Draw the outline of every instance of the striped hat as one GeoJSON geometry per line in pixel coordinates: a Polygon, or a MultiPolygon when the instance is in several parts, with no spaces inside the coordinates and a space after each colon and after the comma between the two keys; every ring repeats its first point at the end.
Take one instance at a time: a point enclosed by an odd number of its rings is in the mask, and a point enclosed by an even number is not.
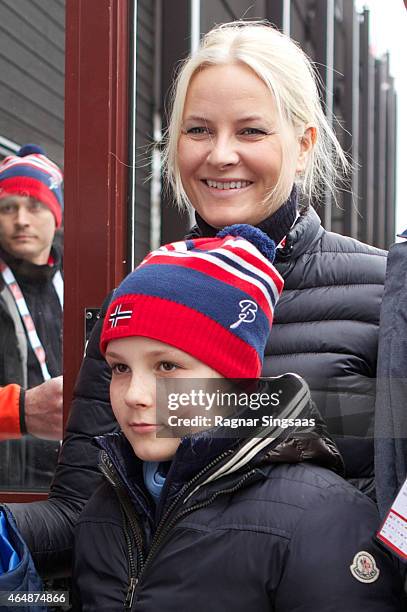
{"type": "Polygon", "coordinates": [[[55,217],[56,226],[60,227],[62,221],[63,201],[62,186],[63,176],[61,171],[57,165],[47,158],[43,149],[36,145],[29,144],[22,147],[15,156],[7,156],[0,165],[0,198],[9,195],[17,195],[33,197],[48,207],[55,217]]]}
{"type": "Polygon", "coordinates": [[[274,242],[259,229],[246,225],[234,225],[224,229],[214,238],[201,238],[168,244],[150,253],[134,271],[126,277],[115,292],[104,321],[101,339],[102,354],[111,340],[133,336],[143,336],[161,341],[186,352],[212,368],[227,378],[256,378],[260,375],[266,342],[272,325],[274,308],[283,288],[283,280],[272,264],[275,252],[274,242]]]}

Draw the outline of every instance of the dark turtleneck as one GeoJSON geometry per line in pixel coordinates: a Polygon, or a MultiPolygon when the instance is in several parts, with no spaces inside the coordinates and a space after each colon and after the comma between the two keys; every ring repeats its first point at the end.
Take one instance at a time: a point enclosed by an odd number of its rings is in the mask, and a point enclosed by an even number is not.
{"type": "Polygon", "coordinates": [[[51,265],[48,263],[41,265],[35,264],[23,259],[15,257],[0,247],[0,258],[9,266],[18,282],[25,282],[34,284],[41,283],[39,284],[45,283],[51,280],[56,272],[59,268],[60,261],[60,257],[59,253],[56,249],[52,249],[51,253],[53,264],[51,265]]]}
{"type": "MultiPolygon", "coordinates": [[[[275,212],[256,226],[265,233],[278,245],[290,230],[295,221],[297,213],[298,197],[297,190],[295,183],[289,197],[285,203],[275,212]]],[[[214,237],[219,230],[210,225],[197,213],[195,213],[196,222],[199,230],[200,235],[207,237],[214,237]]]]}

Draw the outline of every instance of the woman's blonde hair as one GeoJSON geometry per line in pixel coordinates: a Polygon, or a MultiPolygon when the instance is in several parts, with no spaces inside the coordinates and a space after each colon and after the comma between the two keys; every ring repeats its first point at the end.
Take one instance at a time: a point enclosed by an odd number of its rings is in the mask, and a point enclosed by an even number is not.
{"type": "MultiPolygon", "coordinates": [[[[318,200],[327,188],[334,194],[335,183],[342,171],[346,175],[349,165],[341,146],[326,118],[321,104],[317,85],[318,77],[315,69],[301,48],[291,39],[264,21],[236,21],[217,26],[205,35],[198,50],[182,63],[172,91],[172,107],[164,150],[164,166],[166,178],[173,189],[178,206],[183,207],[190,203],[183,187],[178,165],[177,152],[187,91],[192,78],[197,71],[209,66],[240,63],[250,68],[267,86],[273,95],[282,128],[291,127],[300,139],[308,126],[316,129],[315,143],[308,155],[305,170],[297,182],[308,200],[314,198],[318,200]]],[[[263,203],[274,209],[288,197],[292,185],[287,185],[286,175],[292,176],[292,162],[283,136],[282,148],[283,158],[282,171],[276,185],[263,203]]]]}

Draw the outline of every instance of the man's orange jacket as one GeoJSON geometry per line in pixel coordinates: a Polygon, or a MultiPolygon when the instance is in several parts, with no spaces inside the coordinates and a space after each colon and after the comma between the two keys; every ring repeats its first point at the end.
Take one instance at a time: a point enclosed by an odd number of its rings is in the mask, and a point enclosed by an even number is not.
{"type": "Polygon", "coordinates": [[[4,387],[0,387],[0,440],[20,438],[21,437],[20,424],[20,402],[23,398],[23,390],[17,384],[10,384],[4,387]]]}

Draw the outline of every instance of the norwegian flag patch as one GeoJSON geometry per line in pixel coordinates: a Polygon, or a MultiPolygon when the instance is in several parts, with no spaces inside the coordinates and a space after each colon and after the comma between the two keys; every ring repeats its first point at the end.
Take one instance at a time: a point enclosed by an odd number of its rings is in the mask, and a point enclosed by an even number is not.
{"type": "Polygon", "coordinates": [[[109,329],[112,329],[128,325],[133,313],[133,305],[129,303],[122,303],[117,305],[116,305],[115,309],[110,313],[109,320],[109,329]]]}

